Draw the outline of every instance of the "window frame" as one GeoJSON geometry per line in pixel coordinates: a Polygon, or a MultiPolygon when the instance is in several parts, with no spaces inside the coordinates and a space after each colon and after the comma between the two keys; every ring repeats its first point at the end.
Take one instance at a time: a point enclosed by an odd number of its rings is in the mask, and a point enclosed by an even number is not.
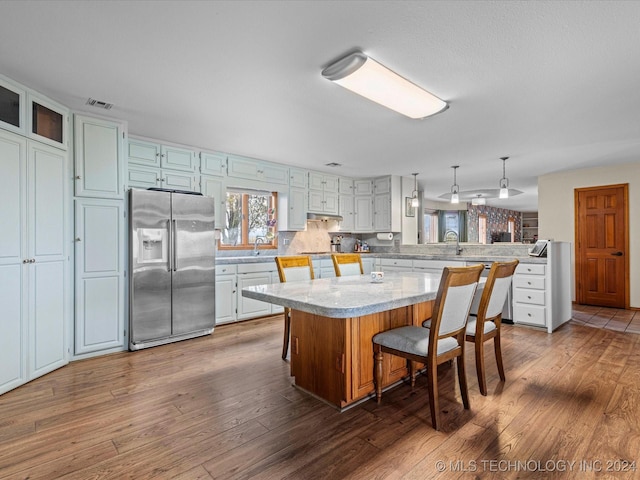
{"type": "MultiPolygon", "coordinates": [[[[226,206],[226,198],[228,193],[242,194],[242,212],[241,243],[236,245],[226,245],[222,243],[222,235],[217,242],[217,248],[222,251],[243,251],[255,249],[255,243],[248,243],[249,231],[248,204],[248,196],[253,195],[262,194],[270,197],[268,209],[272,210],[271,219],[275,220],[275,224],[268,229],[272,229],[274,234],[273,238],[269,241],[265,238],[265,242],[258,244],[258,250],[272,250],[278,248],[277,241],[277,216],[278,192],[272,192],[239,188],[230,188],[224,192],[226,206]]],[[[227,228],[226,221],[223,230],[227,228]]],[[[225,209],[225,219],[226,217],[226,207],[225,209]]]]}

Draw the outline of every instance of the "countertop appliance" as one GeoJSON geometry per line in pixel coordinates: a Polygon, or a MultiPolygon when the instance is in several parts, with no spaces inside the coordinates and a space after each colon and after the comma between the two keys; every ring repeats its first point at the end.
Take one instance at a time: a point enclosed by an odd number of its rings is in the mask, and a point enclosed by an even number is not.
{"type": "Polygon", "coordinates": [[[197,194],[188,194],[175,191],[131,189],[129,193],[130,277],[129,350],[135,350],[208,334],[213,331],[215,324],[215,249],[214,226],[214,199],[197,194]]]}

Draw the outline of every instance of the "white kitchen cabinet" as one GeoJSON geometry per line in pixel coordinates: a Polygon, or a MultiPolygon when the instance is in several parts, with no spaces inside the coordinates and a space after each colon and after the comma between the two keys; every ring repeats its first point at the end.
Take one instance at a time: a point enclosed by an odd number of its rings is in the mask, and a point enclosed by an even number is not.
{"type": "Polygon", "coordinates": [[[371,195],[354,195],[354,232],[369,232],[373,231],[373,203],[371,195]]]}
{"type": "Polygon", "coordinates": [[[329,175],[317,172],[309,172],[309,178],[308,207],[310,212],[319,213],[338,214],[339,210],[339,177],[334,175],[329,175]]]}
{"type": "Polygon", "coordinates": [[[216,289],[215,297],[216,319],[216,325],[230,323],[236,321],[236,300],[237,284],[236,265],[215,265],[216,277],[215,281],[216,289]]]}
{"type": "Polygon", "coordinates": [[[291,167],[289,170],[289,186],[293,188],[299,188],[304,189],[308,188],[308,171],[306,170],[291,167]]]}
{"type": "Polygon", "coordinates": [[[3,105],[0,109],[0,127],[9,131],[26,136],[27,132],[26,125],[26,98],[27,94],[25,88],[0,74],[0,105],[3,105]]]}
{"type": "Polygon", "coordinates": [[[285,231],[302,231],[306,230],[308,203],[307,189],[290,187],[286,204],[283,204],[286,209],[286,216],[278,217],[279,229],[285,231]]]}
{"type": "Polygon", "coordinates": [[[381,232],[400,232],[402,221],[402,206],[401,177],[393,175],[374,179],[374,208],[373,223],[374,231],[381,232]]]}
{"type": "Polygon", "coordinates": [[[413,261],[413,271],[419,272],[430,273],[441,275],[444,268],[448,266],[449,267],[463,267],[467,264],[465,261],[449,260],[416,259],[415,259],[413,261]]]}
{"type": "Polygon", "coordinates": [[[354,195],[373,195],[374,191],[373,190],[373,181],[370,179],[355,179],[353,182],[354,187],[353,192],[354,190],[354,195]]]}
{"type": "Polygon", "coordinates": [[[227,162],[227,176],[232,177],[255,181],[264,182],[270,184],[280,184],[285,185],[289,184],[289,168],[283,165],[279,165],[259,160],[243,157],[229,155],[227,162]]]}
{"type": "Polygon", "coordinates": [[[160,169],[145,167],[130,163],[127,172],[127,187],[148,188],[153,188],[160,187],[161,183],[161,174],[160,169]]]}
{"type": "Polygon", "coordinates": [[[161,184],[162,188],[190,191],[196,192],[199,191],[199,183],[196,178],[196,175],[188,173],[165,169],[161,169],[161,184]]]}
{"type": "Polygon", "coordinates": [[[343,218],[340,224],[340,231],[350,232],[354,231],[355,227],[355,210],[354,195],[342,195],[342,193],[339,197],[339,213],[343,218]]]}
{"type": "Polygon", "coordinates": [[[274,260],[269,262],[241,264],[237,264],[237,319],[241,320],[273,314],[273,306],[269,303],[263,302],[245,297],[241,293],[244,287],[266,284],[271,284],[274,278],[273,272],[276,272],[277,279],[277,268],[274,260]]]}
{"type": "Polygon", "coordinates": [[[129,165],[127,173],[127,186],[139,188],[158,188],[158,187],[171,189],[191,191],[199,191],[200,187],[195,175],[185,172],[163,169],[151,168],[135,165],[129,165]]]}
{"type": "MultiPolygon", "coordinates": [[[[271,314],[276,314],[283,313],[284,311],[284,307],[279,305],[273,304],[271,304],[271,314]]],[[[279,276],[277,269],[275,271],[271,271],[271,283],[274,284],[280,283],[279,276]]]]}
{"type": "Polygon", "coordinates": [[[413,270],[413,260],[409,259],[382,258],[379,258],[379,262],[378,264],[380,269],[385,272],[396,271],[402,271],[409,272],[413,270]]]}
{"type": "Polygon", "coordinates": [[[76,114],[74,118],[75,195],[84,197],[124,199],[123,167],[125,163],[124,154],[124,143],[126,139],[126,123],[107,120],[76,114]]]}
{"type": "Polygon", "coordinates": [[[567,242],[552,242],[547,243],[547,264],[531,263],[521,263],[517,266],[513,279],[513,323],[543,327],[550,333],[571,319],[571,269],[570,265],[571,251],[571,244],[567,242]]]}
{"type": "Polygon", "coordinates": [[[353,179],[345,177],[339,177],[339,189],[338,193],[342,195],[353,195],[354,193],[354,183],[353,179]]]}
{"type": "Polygon", "coordinates": [[[318,190],[325,191],[323,192],[339,193],[339,177],[335,175],[331,175],[318,172],[309,171],[308,185],[309,189],[318,190]]]}
{"type": "Polygon", "coordinates": [[[361,254],[361,259],[363,267],[363,271],[365,275],[369,275],[371,272],[375,270],[375,258],[371,257],[366,257],[366,254],[361,254]]]}
{"type": "Polygon", "coordinates": [[[68,145],[69,117],[69,112],[67,108],[40,95],[31,91],[27,91],[27,124],[29,137],[36,140],[41,143],[47,144],[67,151],[68,145]]]}
{"type": "Polygon", "coordinates": [[[69,293],[67,287],[68,263],[65,232],[67,204],[67,153],[51,146],[28,140],[18,134],[0,131],[0,166],[5,184],[0,193],[0,209],[3,222],[3,233],[0,237],[0,282],[3,312],[0,316],[0,327],[3,333],[0,342],[0,394],[67,364],[65,330],[68,320],[66,308],[69,293]]]}
{"type": "Polygon", "coordinates": [[[79,355],[116,348],[120,350],[124,348],[125,308],[126,283],[125,278],[125,241],[127,237],[124,212],[124,202],[106,199],[75,199],[75,288],[76,292],[75,313],[75,354],[79,355]]]}
{"type": "Polygon", "coordinates": [[[214,220],[216,229],[222,229],[226,222],[226,196],[224,179],[220,177],[201,175],[200,180],[200,191],[203,195],[214,198],[215,202],[215,211],[214,220]]]}
{"type": "Polygon", "coordinates": [[[164,145],[157,143],[135,138],[130,138],[128,144],[128,159],[129,163],[151,167],[168,168],[173,170],[177,170],[189,172],[196,172],[198,165],[197,157],[194,151],[186,148],[168,145],[164,145]]]}
{"type": "Polygon", "coordinates": [[[222,153],[218,153],[200,152],[200,172],[202,175],[219,176],[226,176],[227,160],[227,155],[222,153]]]}

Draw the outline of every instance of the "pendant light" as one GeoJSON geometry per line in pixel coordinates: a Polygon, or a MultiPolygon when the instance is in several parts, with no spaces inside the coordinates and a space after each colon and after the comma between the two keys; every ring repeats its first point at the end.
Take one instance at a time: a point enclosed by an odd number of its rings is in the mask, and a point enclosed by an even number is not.
{"type": "Polygon", "coordinates": [[[483,194],[476,194],[476,198],[473,198],[471,203],[473,204],[471,205],[485,205],[486,203],[486,199],[481,195],[483,194]]]}
{"type": "Polygon", "coordinates": [[[450,167],[453,168],[454,172],[454,182],[451,188],[451,203],[456,204],[460,203],[459,202],[459,187],[456,182],[456,171],[459,166],[454,166],[450,167]]]}
{"type": "Polygon", "coordinates": [[[420,202],[418,196],[418,192],[417,177],[418,173],[413,173],[414,179],[414,189],[412,193],[411,206],[415,208],[420,206],[420,202]]]}
{"type": "Polygon", "coordinates": [[[504,199],[509,198],[509,181],[506,177],[505,170],[505,166],[506,160],[510,157],[500,157],[503,162],[503,176],[500,181],[500,190],[499,197],[500,199],[504,199]]]}

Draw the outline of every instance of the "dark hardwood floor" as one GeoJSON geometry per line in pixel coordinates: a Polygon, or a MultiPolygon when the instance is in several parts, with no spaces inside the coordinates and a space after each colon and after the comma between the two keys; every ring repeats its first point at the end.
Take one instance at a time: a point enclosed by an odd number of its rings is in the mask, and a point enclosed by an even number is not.
{"type": "Polygon", "coordinates": [[[132,353],[126,352],[75,362],[0,397],[0,479],[147,479],[302,479],[563,478],[640,478],[640,421],[640,335],[581,325],[585,318],[581,316],[550,335],[534,328],[504,325],[503,346],[507,382],[500,385],[491,348],[487,352],[489,396],[483,398],[478,391],[472,347],[466,353],[471,409],[462,409],[454,368],[444,364],[439,372],[443,429],[438,433],[431,428],[425,379],[419,376],[415,390],[404,384],[384,393],[380,407],[372,399],[342,413],[293,387],[287,364],[280,359],[282,316],[217,327],[213,335],[132,353]]]}

